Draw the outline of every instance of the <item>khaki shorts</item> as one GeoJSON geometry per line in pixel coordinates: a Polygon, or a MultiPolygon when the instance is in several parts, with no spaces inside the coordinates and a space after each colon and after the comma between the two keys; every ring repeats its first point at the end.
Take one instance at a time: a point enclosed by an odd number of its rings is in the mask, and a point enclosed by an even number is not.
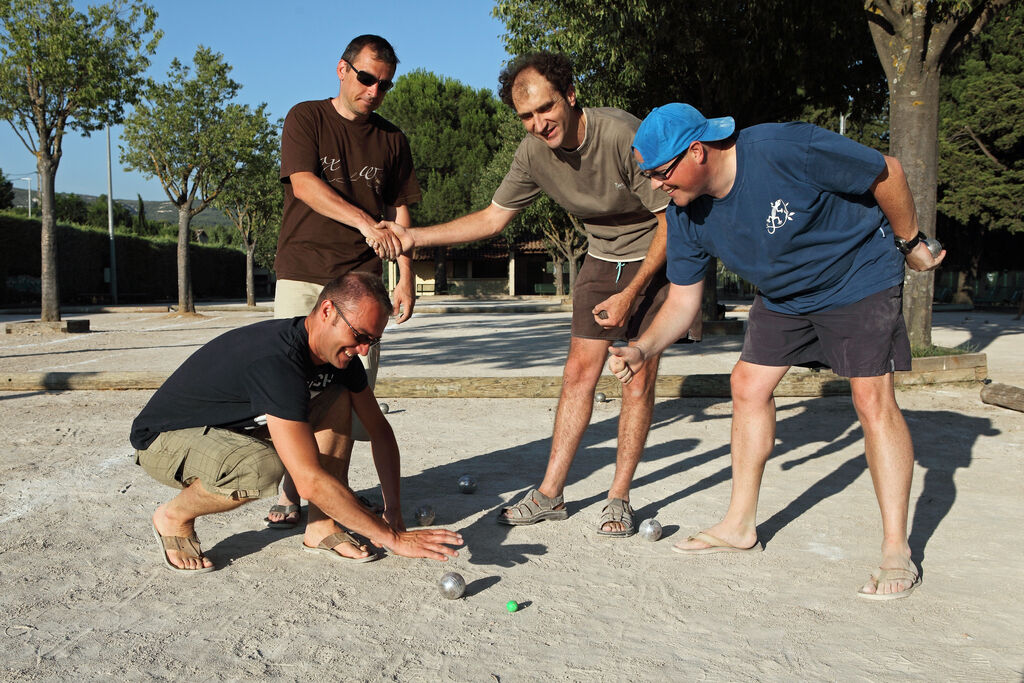
{"type": "Polygon", "coordinates": [[[198,479],[208,492],[237,500],[262,498],[275,496],[285,469],[276,451],[268,440],[230,430],[208,427],[196,427],[160,433],[146,450],[137,451],[136,461],[154,479],[171,487],[185,488],[198,479]]]}
{"type": "MultiPolygon", "coordinates": [[[[312,310],[324,286],[316,283],[288,280],[278,280],[275,289],[274,318],[277,319],[308,315],[312,310]]],[[[370,348],[368,355],[359,357],[367,373],[368,382],[371,390],[375,387],[379,366],[380,344],[370,348]]],[[[369,436],[357,416],[353,413],[352,438],[359,441],[369,441],[369,436]]]]}
{"type": "Polygon", "coordinates": [[[573,337],[619,341],[631,340],[640,336],[650,325],[667,296],[669,286],[664,267],[655,273],[647,287],[640,295],[635,311],[624,327],[606,329],[597,324],[592,313],[594,307],[609,297],[622,291],[629,283],[643,264],[643,260],[619,263],[604,261],[587,255],[577,277],[573,294],[573,313],[571,331],[573,337]]]}

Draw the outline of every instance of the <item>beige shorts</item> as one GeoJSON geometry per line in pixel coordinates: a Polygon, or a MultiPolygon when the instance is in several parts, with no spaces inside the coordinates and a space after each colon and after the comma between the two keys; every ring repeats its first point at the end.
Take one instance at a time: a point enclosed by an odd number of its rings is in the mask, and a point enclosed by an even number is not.
{"type": "MultiPolygon", "coordinates": [[[[323,288],[321,284],[292,280],[277,280],[275,289],[274,318],[289,318],[308,315],[312,310],[323,288]]],[[[367,373],[369,387],[374,390],[379,367],[380,345],[370,347],[368,355],[359,357],[367,373]]],[[[352,439],[359,441],[369,441],[369,436],[357,416],[353,413],[352,439]]]]}
{"type": "Polygon", "coordinates": [[[285,469],[276,451],[268,440],[230,430],[208,427],[196,427],[160,433],[146,450],[136,451],[136,461],[155,480],[172,487],[185,488],[198,479],[208,492],[238,500],[270,497],[276,494],[285,469]]]}

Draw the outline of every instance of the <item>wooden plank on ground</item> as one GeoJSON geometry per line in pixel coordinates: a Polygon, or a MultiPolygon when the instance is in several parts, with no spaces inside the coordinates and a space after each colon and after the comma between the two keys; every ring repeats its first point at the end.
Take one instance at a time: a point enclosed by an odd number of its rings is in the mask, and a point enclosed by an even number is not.
{"type": "Polygon", "coordinates": [[[981,399],[984,403],[998,406],[1021,412],[1024,412],[1024,389],[1010,385],[998,383],[991,383],[983,386],[980,393],[981,399]]]}

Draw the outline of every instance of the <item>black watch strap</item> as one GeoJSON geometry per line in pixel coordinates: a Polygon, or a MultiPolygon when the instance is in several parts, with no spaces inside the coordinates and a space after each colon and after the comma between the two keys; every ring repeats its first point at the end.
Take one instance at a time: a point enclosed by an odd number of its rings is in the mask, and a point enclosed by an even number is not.
{"type": "Polygon", "coordinates": [[[919,231],[911,240],[904,240],[894,235],[894,240],[897,248],[902,254],[907,255],[924,239],[927,239],[923,233],[919,231]]]}

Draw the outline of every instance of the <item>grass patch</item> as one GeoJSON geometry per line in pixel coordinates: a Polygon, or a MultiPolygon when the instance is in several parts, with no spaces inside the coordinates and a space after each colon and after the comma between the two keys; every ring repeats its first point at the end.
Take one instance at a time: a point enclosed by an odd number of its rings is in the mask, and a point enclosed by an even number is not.
{"type": "Polygon", "coordinates": [[[911,345],[912,358],[916,358],[966,354],[977,352],[977,347],[969,343],[965,343],[954,347],[947,347],[932,345],[911,345]]]}

